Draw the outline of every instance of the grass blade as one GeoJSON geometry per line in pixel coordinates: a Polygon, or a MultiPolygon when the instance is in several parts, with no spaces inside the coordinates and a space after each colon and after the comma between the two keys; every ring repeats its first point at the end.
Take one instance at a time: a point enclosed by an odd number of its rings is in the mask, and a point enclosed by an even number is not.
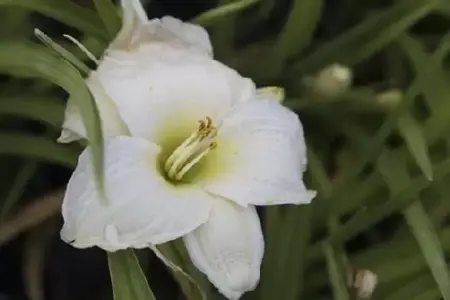
{"type": "MultiPolygon", "coordinates": [[[[371,210],[364,209],[355,214],[347,221],[346,221],[335,235],[330,236],[316,243],[309,248],[307,255],[310,262],[314,262],[321,258],[319,253],[322,248],[322,242],[328,241],[346,241],[350,239],[387,217],[410,205],[414,200],[412,197],[430,185],[430,181],[422,174],[412,179],[408,186],[404,186],[397,194],[393,195],[384,203],[370,209],[371,210]]],[[[445,176],[450,174],[450,158],[433,166],[434,181],[440,180],[445,176]]]]}
{"type": "Polygon", "coordinates": [[[72,1],[62,0],[0,0],[0,7],[5,6],[14,6],[35,11],[66,24],[74,27],[83,32],[91,34],[104,39],[106,38],[105,31],[103,30],[101,21],[93,11],[82,7],[76,4],[72,1]]]}
{"type": "Polygon", "coordinates": [[[420,246],[425,258],[444,299],[450,299],[450,274],[445,260],[445,256],[437,236],[421,203],[417,201],[407,208],[404,212],[405,217],[420,246]]]}
{"type": "Polygon", "coordinates": [[[259,1],[261,2],[260,6],[258,10],[258,15],[261,19],[265,19],[269,17],[270,17],[272,11],[276,5],[276,0],[263,0],[259,1]]]}
{"type": "Polygon", "coordinates": [[[240,1],[235,1],[229,4],[220,6],[220,7],[202,13],[194,18],[191,22],[195,23],[202,26],[208,26],[214,24],[218,19],[235,14],[244,10],[254,5],[260,1],[258,0],[238,0],[240,1]]]}
{"type": "Polygon", "coordinates": [[[273,56],[275,56],[273,60],[278,66],[278,69],[281,70],[281,68],[288,58],[292,57],[292,55],[300,53],[310,43],[316,28],[320,19],[323,2],[322,0],[295,0],[291,9],[286,23],[274,46],[273,56]]]}
{"type": "MultiPolygon", "coordinates": [[[[334,190],[333,199],[338,199],[347,195],[346,191],[350,189],[356,184],[355,179],[369,162],[375,159],[383,149],[385,140],[391,133],[393,129],[397,127],[398,118],[404,114],[409,108],[419,93],[422,86],[427,83],[429,78],[440,64],[439,56],[448,51],[450,44],[450,33],[442,39],[439,47],[435,52],[435,59],[432,60],[424,71],[420,73],[408,89],[405,94],[402,101],[397,105],[395,109],[385,120],[378,130],[375,136],[370,140],[366,140],[364,144],[366,149],[360,159],[351,166],[344,176],[337,179],[334,185],[334,190]]],[[[430,138],[427,134],[428,142],[439,137],[437,134],[430,138]]],[[[427,125],[424,132],[428,133],[428,127],[427,125]]]]}
{"type": "Polygon", "coordinates": [[[122,250],[112,253],[108,253],[108,260],[112,284],[114,299],[117,300],[156,300],[151,289],[148,284],[144,274],[134,253],[130,248],[126,250],[122,250]]]}
{"type": "Polygon", "coordinates": [[[93,159],[93,166],[96,182],[100,195],[100,199],[106,199],[103,180],[103,139],[99,114],[96,104],[91,94],[79,72],[68,62],[53,55],[43,48],[34,45],[19,43],[4,43],[0,45],[0,71],[16,75],[46,79],[60,86],[68,92],[77,104],[80,110],[84,125],[85,125],[93,159]]]}
{"type": "Polygon", "coordinates": [[[305,281],[305,254],[309,245],[311,234],[311,219],[312,205],[301,205],[299,206],[290,208],[286,213],[285,227],[282,242],[287,248],[286,254],[285,256],[278,254],[283,260],[282,266],[285,266],[277,273],[281,275],[284,274],[284,276],[280,276],[281,284],[277,295],[286,300],[294,300],[300,298],[303,292],[305,281]]]}
{"type": "Polygon", "coordinates": [[[272,278],[272,275],[279,266],[278,262],[279,258],[278,246],[281,242],[279,233],[283,225],[282,211],[280,207],[274,206],[264,208],[264,217],[263,221],[264,225],[264,237],[266,242],[266,246],[262,264],[261,277],[261,282],[258,286],[261,300],[270,300],[271,294],[277,289],[278,283],[276,279],[272,278]]]}
{"type": "Polygon", "coordinates": [[[417,164],[420,168],[428,180],[432,180],[433,175],[431,161],[428,152],[427,146],[422,130],[421,126],[409,115],[405,114],[399,118],[398,122],[399,130],[405,141],[410,152],[414,158],[417,164]]]}
{"type": "Polygon", "coordinates": [[[400,288],[396,291],[388,295],[384,300],[410,300],[414,296],[419,294],[425,290],[425,291],[432,287],[435,283],[433,279],[428,273],[417,278],[407,285],[400,288]]]}
{"type": "Polygon", "coordinates": [[[21,156],[36,159],[44,160],[53,163],[59,164],[73,169],[77,163],[79,152],[79,148],[71,145],[62,145],[42,137],[18,133],[0,133],[0,155],[21,156]]]}
{"type": "MultiPolygon", "coordinates": [[[[236,30],[235,25],[235,17],[232,13],[231,15],[224,15],[220,20],[216,21],[214,25],[211,29],[211,40],[213,45],[215,58],[223,62],[226,62],[232,57],[234,49],[233,49],[236,30]]],[[[222,5],[220,6],[225,6],[233,3],[236,0],[222,0],[218,2],[222,5]]]]}
{"type": "Polygon", "coordinates": [[[114,38],[119,31],[121,26],[121,20],[117,13],[116,7],[112,0],[93,0],[94,4],[99,15],[110,38],[114,38]]]}
{"type": "Polygon", "coordinates": [[[434,71],[428,75],[428,80],[420,82],[420,91],[424,96],[432,115],[425,124],[425,136],[431,144],[443,134],[447,134],[447,130],[449,123],[450,117],[448,113],[450,110],[450,102],[446,99],[450,93],[450,89],[448,83],[448,79],[443,69],[444,61],[450,49],[450,32],[441,40],[436,51],[431,55],[427,54],[418,40],[409,35],[404,35],[399,39],[399,43],[410,61],[412,63],[418,77],[429,68],[430,64],[435,66],[434,71]]]}
{"type": "Polygon", "coordinates": [[[34,33],[38,39],[51,49],[53,50],[64,59],[66,60],[74,66],[85,75],[89,74],[90,73],[90,69],[81,61],[74,55],[58,44],[56,43],[49,37],[44,33],[38,29],[35,29],[34,33]]]}
{"type": "Polygon", "coordinates": [[[332,246],[330,243],[325,242],[323,245],[323,249],[326,258],[329,277],[332,286],[333,294],[333,299],[338,300],[349,300],[351,299],[348,291],[346,283],[346,279],[340,269],[336,257],[336,255],[332,246]]]}
{"type": "MultiPolygon", "coordinates": [[[[450,273],[447,266],[443,249],[436,233],[419,199],[415,198],[417,200],[404,210],[403,214],[411,230],[419,245],[444,299],[450,300],[450,273]]],[[[405,185],[408,185],[410,180],[405,168],[399,167],[405,165],[399,157],[395,157],[386,153],[379,159],[379,170],[383,175],[392,192],[396,193],[402,189],[405,185]]]]}
{"type": "Polygon", "coordinates": [[[290,74],[309,73],[317,70],[336,61],[348,66],[352,66],[361,61],[373,55],[395,39],[418,21],[439,6],[441,0],[431,0],[427,1],[399,1],[392,7],[383,12],[379,13],[368,18],[343,35],[324,45],[299,62],[293,65],[290,74]]]}
{"type": "Polygon", "coordinates": [[[29,96],[31,97],[16,96],[8,97],[4,96],[5,99],[0,98],[0,115],[10,115],[42,122],[59,129],[62,123],[64,114],[65,105],[57,99],[29,96]]]}
{"type": "Polygon", "coordinates": [[[26,160],[23,164],[19,170],[7,195],[0,210],[0,221],[4,220],[4,219],[8,214],[11,210],[13,206],[17,203],[23,194],[25,190],[27,184],[29,180],[33,177],[37,170],[39,164],[33,160],[26,160]]]}

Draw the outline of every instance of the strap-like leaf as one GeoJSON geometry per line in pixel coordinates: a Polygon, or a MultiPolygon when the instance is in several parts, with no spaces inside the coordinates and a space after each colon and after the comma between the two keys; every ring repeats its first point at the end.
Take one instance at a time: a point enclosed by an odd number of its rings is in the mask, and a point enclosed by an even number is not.
{"type": "Polygon", "coordinates": [[[426,1],[398,1],[397,4],[382,12],[368,18],[347,32],[321,47],[297,63],[293,65],[291,70],[297,74],[307,72],[311,72],[337,61],[346,65],[351,66],[369,57],[379,51],[422,18],[428,14],[440,4],[441,0],[430,0],[426,1]]]}
{"type": "Polygon", "coordinates": [[[121,20],[118,15],[116,7],[112,0],[93,0],[98,13],[103,23],[106,30],[111,38],[115,37],[115,36],[120,29],[121,25],[121,20]]]}
{"type": "Polygon", "coordinates": [[[82,31],[102,38],[106,38],[106,31],[102,29],[103,27],[101,22],[95,12],[77,5],[74,1],[62,0],[0,0],[0,6],[16,6],[35,11],[66,24],[74,27],[82,31]]]}
{"type": "Polygon", "coordinates": [[[71,168],[75,167],[79,153],[79,148],[71,145],[62,145],[43,137],[29,135],[18,133],[0,133],[0,155],[4,155],[21,156],[30,158],[39,159],[58,164],[71,168]]]}
{"type": "Polygon", "coordinates": [[[421,126],[414,120],[412,116],[406,114],[400,117],[399,116],[398,124],[400,132],[406,142],[407,145],[410,152],[414,158],[417,164],[427,178],[427,179],[432,180],[433,175],[432,172],[432,166],[430,158],[428,153],[427,144],[424,137],[421,126]]]}
{"type": "MultiPolygon", "coordinates": [[[[403,211],[404,216],[412,231],[419,245],[444,299],[450,300],[450,272],[447,266],[444,253],[438,237],[430,221],[428,216],[421,203],[419,198],[413,197],[416,200],[403,211]]],[[[398,157],[393,156],[385,151],[379,160],[378,167],[386,182],[393,193],[399,192],[402,188],[410,183],[409,176],[405,168],[405,163],[398,157]]]]}
{"type": "Polygon", "coordinates": [[[329,276],[331,283],[333,291],[333,299],[340,300],[349,300],[350,296],[347,289],[346,280],[342,273],[336,258],[336,254],[331,244],[326,241],[323,245],[323,249],[326,258],[329,276]]]}
{"type": "Polygon", "coordinates": [[[78,71],[67,61],[54,55],[48,50],[42,47],[28,44],[18,43],[4,43],[0,45],[0,72],[6,72],[15,75],[40,78],[48,80],[64,88],[71,96],[77,104],[80,110],[84,125],[85,125],[93,159],[93,167],[96,181],[101,197],[105,199],[103,180],[103,139],[99,114],[98,109],[83,79],[78,71]]]}
{"type": "Polygon", "coordinates": [[[0,115],[10,115],[42,122],[55,127],[56,129],[60,127],[63,119],[65,106],[63,102],[58,99],[28,96],[16,96],[6,97],[5,95],[5,99],[0,99],[0,115]]]}
{"type": "Polygon", "coordinates": [[[301,53],[304,48],[309,45],[321,16],[323,0],[295,0],[289,14],[287,21],[280,34],[277,41],[274,46],[273,53],[273,60],[277,66],[274,66],[280,70],[288,58],[292,57],[292,55],[301,53]]]}
{"type": "Polygon", "coordinates": [[[200,14],[193,19],[192,22],[203,26],[207,26],[212,24],[219,19],[246,9],[251,6],[256,4],[260,0],[239,0],[228,4],[220,6],[200,14]]]}
{"type": "Polygon", "coordinates": [[[140,266],[137,258],[132,249],[122,250],[112,253],[108,253],[108,260],[112,284],[114,297],[115,300],[156,300],[151,289],[148,284],[144,274],[140,266]]]}

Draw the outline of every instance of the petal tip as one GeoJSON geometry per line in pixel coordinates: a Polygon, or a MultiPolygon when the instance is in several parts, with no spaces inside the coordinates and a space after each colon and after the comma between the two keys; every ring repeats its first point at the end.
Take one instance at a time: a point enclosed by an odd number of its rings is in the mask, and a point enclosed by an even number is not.
{"type": "Polygon", "coordinates": [[[64,224],[60,232],[60,236],[61,240],[68,244],[73,245],[75,245],[76,240],[76,236],[74,232],[65,224],[64,224]]]}
{"type": "Polygon", "coordinates": [[[80,139],[80,136],[72,131],[67,129],[63,129],[60,136],[57,138],[57,142],[60,143],[70,143],[79,139],[80,139]]]}
{"type": "Polygon", "coordinates": [[[307,193],[307,199],[309,199],[307,203],[306,201],[307,204],[311,203],[313,199],[317,196],[317,191],[313,190],[308,190],[307,193]]]}
{"type": "Polygon", "coordinates": [[[202,27],[193,23],[185,22],[168,14],[160,19],[162,26],[176,36],[187,43],[205,52],[207,55],[212,56],[213,54],[212,44],[211,43],[208,32],[202,27]]]}

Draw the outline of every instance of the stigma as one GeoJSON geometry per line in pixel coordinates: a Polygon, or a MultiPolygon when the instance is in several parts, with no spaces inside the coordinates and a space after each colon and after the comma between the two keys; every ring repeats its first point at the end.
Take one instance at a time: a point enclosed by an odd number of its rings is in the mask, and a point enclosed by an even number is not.
{"type": "Polygon", "coordinates": [[[178,181],[182,179],[185,174],[213,149],[217,147],[217,144],[214,140],[217,134],[217,128],[213,126],[212,118],[206,116],[205,120],[200,120],[196,131],[190,135],[187,139],[174,150],[165,163],[164,168],[169,179],[178,181]]]}

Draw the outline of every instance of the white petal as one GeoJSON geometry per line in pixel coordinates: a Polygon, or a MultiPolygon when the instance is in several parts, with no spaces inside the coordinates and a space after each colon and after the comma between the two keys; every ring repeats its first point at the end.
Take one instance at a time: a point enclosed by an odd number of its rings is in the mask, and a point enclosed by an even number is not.
{"type": "Polygon", "coordinates": [[[212,56],[213,51],[212,47],[207,31],[202,27],[194,24],[182,22],[181,20],[174,18],[170,16],[164,16],[161,20],[162,27],[168,30],[192,46],[202,50],[209,55],[212,56]]]}
{"type": "Polygon", "coordinates": [[[142,4],[141,0],[121,0],[121,4],[123,12],[123,25],[130,23],[132,19],[133,19],[143,25],[147,22],[148,22],[148,18],[144,8],[142,4]]]}
{"type": "MultiPolygon", "coordinates": [[[[118,112],[117,107],[115,104],[105,92],[99,82],[94,72],[90,77],[85,81],[92,94],[98,108],[102,125],[103,133],[105,137],[112,137],[120,135],[129,135],[129,130],[121,118],[118,112]]],[[[65,118],[62,126],[63,128],[61,135],[58,141],[64,143],[71,142],[82,138],[86,138],[86,131],[84,125],[78,106],[72,98],[69,98],[66,107],[65,114],[65,118]]]]}
{"type": "Polygon", "coordinates": [[[63,203],[62,210],[64,224],[61,234],[62,239],[68,242],[73,241],[74,247],[83,248],[97,246],[109,251],[113,251],[130,247],[135,248],[148,247],[149,244],[158,244],[178,238],[191,231],[206,221],[210,213],[211,197],[203,192],[191,186],[175,186],[165,181],[158,171],[160,162],[158,160],[159,147],[142,139],[129,137],[118,137],[105,142],[105,186],[107,194],[107,204],[102,204],[95,189],[89,149],[85,150],[80,157],[78,165],[69,182],[63,203]]]}
{"type": "Polygon", "coordinates": [[[109,47],[111,49],[119,49],[124,50],[128,49],[135,35],[140,32],[143,27],[148,23],[148,19],[145,11],[140,0],[121,0],[122,12],[123,12],[122,19],[122,25],[121,29],[114,40],[109,47]]]}
{"type": "Polygon", "coordinates": [[[132,54],[122,53],[120,57],[107,56],[97,72],[105,90],[117,106],[122,117],[133,135],[143,137],[161,145],[168,135],[179,135],[185,138],[196,129],[199,120],[203,120],[209,115],[217,124],[219,117],[236,104],[253,98],[256,92],[253,82],[249,79],[241,77],[238,73],[222,64],[207,57],[193,54],[189,52],[171,49],[164,51],[156,46],[152,46],[138,51],[132,54]]]}
{"type": "Polygon", "coordinates": [[[271,99],[259,99],[243,104],[235,109],[224,121],[217,137],[217,148],[209,154],[207,167],[212,169],[202,170],[197,180],[204,180],[205,189],[212,193],[237,202],[242,205],[253,204],[253,205],[296,204],[309,203],[316,194],[312,191],[307,191],[303,183],[303,172],[305,171],[307,162],[305,145],[302,126],[296,114],[271,99]]]}
{"type": "Polygon", "coordinates": [[[166,16],[160,19],[156,19],[148,20],[146,13],[139,0],[122,0],[123,18],[121,30],[109,47],[108,51],[116,50],[129,51],[133,51],[144,45],[154,43],[163,43],[169,46],[179,48],[184,48],[184,50],[195,51],[204,55],[212,56],[212,46],[208,34],[205,29],[197,25],[183,22],[170,16],[166,16]]]}
{"type": "Polygon", "coordinates": [[[241,207],[228,200],[217,198],[214,203],[210,219],[194,231],[184,237],[185,244],[192,261],[199,270],[207,275],[208,279],[217,287],[219,291],[229,299],[239,299],[242,294],[255,288],[259,281],[260,273],[260,268],[264,250],[264,241],[258,216],[254,207],[241,207]]]}

